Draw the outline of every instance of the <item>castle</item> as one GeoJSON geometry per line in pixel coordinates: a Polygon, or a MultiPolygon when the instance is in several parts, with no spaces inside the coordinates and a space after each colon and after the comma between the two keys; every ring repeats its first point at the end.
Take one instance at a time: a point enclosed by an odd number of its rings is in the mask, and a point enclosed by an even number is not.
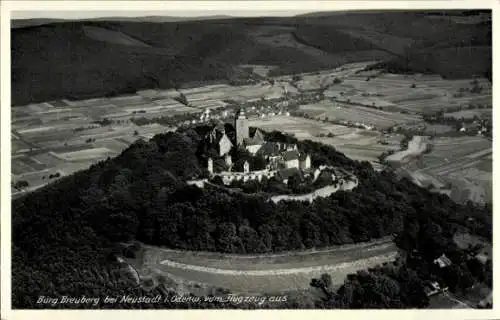
{"type": "MultiPolygon", "coordinates": [[[[310,174],[311,162],[310,155],[299,152],[296,144],[288,144],[277,142],[266,141],[263,132],[257,128],[250,136],[249,122],[245,115],[244,111],[240,109],[235,118],[235,122],[234,126],[236,130],[234,142],[227,136],[224,124],[220,123],[214,127],[208,135],[208,139],[211,144],[217,147],[219,157],[223,157],[228,170],[215,174],[232,181],[234,177],[238,181],[241,175],[243,180],[252,179],[261,179],[264,175],[268,177],[279,177],[285,184],[289,176],[296,174],[301,176],[304,174],[310,174]],[[246,149],[252,156],[259,156],[266,160],[266,167],[264,170],[252,171],[247,160],[243,166],[243,172],[232,172],[233,163],[229,153],[233,147],[242,148],[246,149]]],[[[214,162],[212,158],[209,158],[207,168],[210,175],[214,175],[214,162]]]]}

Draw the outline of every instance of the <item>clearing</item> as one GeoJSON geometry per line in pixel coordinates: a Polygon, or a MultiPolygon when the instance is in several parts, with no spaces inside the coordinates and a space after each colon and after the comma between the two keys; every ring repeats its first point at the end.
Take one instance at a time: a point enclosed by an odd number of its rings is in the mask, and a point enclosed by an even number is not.
{"type": "Polygon", "coordinates": [[[94,40],[116,44],[129,46],[150,47],[149,45],[139,40],[125,34],[121,32],[113,30],[100,27],[88,26],[82,26],[83,32],[84,30],[85,35],[94,40]]]}

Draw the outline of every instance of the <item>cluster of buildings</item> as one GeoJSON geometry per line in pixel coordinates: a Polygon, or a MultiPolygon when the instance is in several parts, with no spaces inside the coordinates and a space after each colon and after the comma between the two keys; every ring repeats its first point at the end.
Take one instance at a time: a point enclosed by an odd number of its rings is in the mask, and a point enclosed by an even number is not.
{"type": "MultiPolygon", "coordinates": [[[[183,121],[179,124],[188,126],[189,125],[207,123],[211,121],[227,119],[232,113],[232,112],[229,108],[215,111],[208,108],[203,112],[195,119],[183,121]]],[[[272,110],[274,109],[271,105],[266,107],[254,107],[250,108],[250,116],[256,118],[267,118],[271,117],[284,115],[285,116],[290,116],[290,112],[282,110],[272,110]]]]}
{"type": "Polygon", "coordinates": [[[218,153],[219,158],[223,158],[227,171],[217,172],[214,171],[214,159],[209,157],[207,167],[208,171],[211,176],[220,176],[225,184],[229,184],[235,180],[237,181],[260,180],[264,177],[270,178],[275,177],[287,184],[289,177],[295,175],[303,176],[314,175],[319,175],[319,169],[315,171],[311,169],[311,159],[310,155],[299,151],[296,144],[288,144],[277,142],[266,141],[263,132],[257,128],[250,136],[249,123],[244,111],[240,110],[237,114],[234,126],[236,130],[233,142],[226,133],[225,126],[222,122],[216,125],[213,129],[207,136],[207,142],[214,146],[218,153]],[[233,171],[233,163],[230,152],[234,147],[246,149],[250,155],[260,157],[266,160],[266,164],[265,169],[259,170],[253,170],[248,161],[243,162],[243,172],[233,171]]]}

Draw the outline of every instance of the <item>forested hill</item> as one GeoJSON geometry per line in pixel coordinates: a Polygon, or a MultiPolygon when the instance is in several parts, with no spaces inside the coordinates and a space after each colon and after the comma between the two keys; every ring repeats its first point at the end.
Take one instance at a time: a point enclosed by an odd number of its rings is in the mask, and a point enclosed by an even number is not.
{"type": "Polygon", "coordinates": [[[204,170],[197,157],[199,142],[208,128],[199,127],[183,131],[158,135],[149,141],[138,141],[116,157],[64,178],[12,202],[12,295],[14,308],[41,307],[35,303],[38,296],[84,295],[89,296],[131,293],[139,294],[141,290],[120,278],[113,277],[113,265],[105,259],[113,250],[113,244],[119,241],[139,240],[143,242],[173,248],[240,253],[273,252],[302,249],[363,241],[397,233],[399,246],[407,250],[421,250],[428,262],[445,252],[453,259],[463,259],[450,239],[456,230],[462,229],[491,238],[491,208],[458,205],[445,196],[432,193],[416,186],[407,180],[398,181],[391,173],[376,173],[369,163],[353,161],[331,147],[309,141],[299,141],[276,132],[267,134],[268,139],[298,143],[299,148],[311,154],[313,165],[326,164],[340,166],[353,172],[359,179],[359,187],[350,192],[340,192],[312,203],[288,202],[272,203],[257,195],[227,194],[185,185],[184,181],[204,170]]]}
{"type": "Polygon", "coordinates": [[[475,12],[469,15],[453,12],[443,12],[439,15],[408,11],[341,12],[291,17],[232,18],[193,21],[163,22],[156,19],[145,21],[64,21],[11,29],[12,83],[12,100],[15,105],[69,98],[74,99],[131,93],[144,88],[177,88],[190,83],[243,81],[256,76],[239,67],[250,64],[275,66],[270,76],[308,72],[337,67],[346,63],[364,61],[384,61],[379,67],[396,72],[431,72],[452,78],[467,78],[491,74],[491,12],[475,12]]]}

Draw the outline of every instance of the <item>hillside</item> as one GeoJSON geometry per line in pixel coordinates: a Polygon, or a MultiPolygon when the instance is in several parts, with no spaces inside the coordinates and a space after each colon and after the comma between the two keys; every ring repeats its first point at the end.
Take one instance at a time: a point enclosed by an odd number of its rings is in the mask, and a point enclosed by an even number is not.
{"type": "MultiPolygon", "coordinates": [[[[453,244],[452,236],[458,230],[491,238],[491,208],[456,204],[446,196],[435,194],[416,186],[407,180],[399,181],[392,173],[376,173],[369,163],[353,161],[331,147],[310,141],[300,141],[277,132],[265,134],[269,140],[298,144],[299,149],[312,155],[313,167],[322,164],[339,166],[354,173],[359,179],[359,186],[352,191],[340,192],[312,204],[290,201],[277,204],[266,201],[263,194],[249,194],[217,192],[186,185],[184,181],[205,171],[200,151],[203,147],[202,139],[210,128],[203,126],[194,129],[158,135],[149,141],[138,141],[117,157],[100,163],[12,201],[13,308],[36,308],[42,306],[35,303],[38,296],[84,296],[133,294],[154,296],[158,291],[144,292],[122,277],[114,264],[105,258],[116,252],[116,242],[139,240],[145,243],[169,248],[236,253],[260,253],[307,249],[362,242],[398,233],[397,244],[402,250],[420,251],[428,263],[444,252],[458,262],[463,262],[464,256],[453,244]]],[[[392,307],[400,305],[411,307],[423,306],[421,300],[413,301],[403,299],[411,291],[406,291],[392,307]]],[[[359,305],[347,298],[328,307],[346,307],[359,305]]],[[[399,279],[402,290],[422,290],[421,285],[414,284],[405,287],[405,277],[399,279]]],[[[429,269],[420,269],[421,261],[412,266],[421,277],[428,277],[429,269]]],[[[384,301],[366,299],[368,306],[384,307],[384,301]]],[[[178,308],[183,306],[164,303],[155,307],[178,308]]],[[[461,272],[469,269],[461,265],[454,271],[461,272]]],[[[50,307],[65,308],[64,304],[50,307]]],[[[399,271],[408,272],[403,265],[399,271]]]]}
{"type": "Polygon", "coordinates": [[[491,74],[491,21],[472,23],[459,23],[447,16],[428,16],[420,12],[347,12],[314,16],[247,18],[214,17],[210,20],[163,22],[153,19],[142,21],[80,21],[70,22],[34,21],[34,26],[16,28],[13,24],[11,36],[12,72],[12,102],[17,105],[63,98],[95,97],[135,91],[142,88],[166,88],[177,87],[189,82],[213,80],[227,82],[247,79],[250,75],[237,69],[239,65],[260,64],[276,66],[271,75],[292,74],[336,67],[349,62],[370,61],[389,61],[381,67],[397,70],[420,71],[425,70],[448,77],[470,77],[474,75],[491,74]]]}
{"type": "MultiPolygon", "coordinates": [[[[169,22],[192,21],[217,20],[224,19],[234,19],[234,17],[222,15],[216,15],[212,16],[185,17],[167,16],[155,16],[133,17],[107,17],[88,19],[80,19],[77,21],[99,21],[142,22],[147,22],[162,23],[169,22]]],[[[54,23],[61,22],[70,22],[71,20],[64,19],[50,18],[35,18],[31,19],[15,19],[11,20],[11,28],[21,28],[37,26],[54,23]]]]}

